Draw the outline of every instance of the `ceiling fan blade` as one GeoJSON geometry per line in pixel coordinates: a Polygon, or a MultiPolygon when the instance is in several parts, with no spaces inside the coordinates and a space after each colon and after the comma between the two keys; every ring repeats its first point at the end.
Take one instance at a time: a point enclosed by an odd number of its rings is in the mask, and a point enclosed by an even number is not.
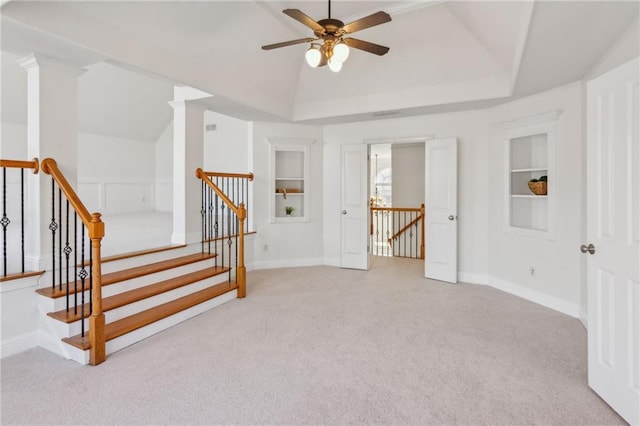
{"type": "Polygon", "coordinates": [[[320,31],[320,32],[324,31],[324,28],[314,20],[305,14],[301,11],[297,9],[284,9],[283,13],[305,25],[315,31],[320,31]]]}
{"type": "Polygon", "coordinates": [[[361,40],[352,38],[343,38],[343,41],[347,46],[361,50],[374,54],[381,56],[385,54],[389,51],[389,48],[384,46],[361,40]]]}
{"type": "Polygon", "coordinates": [[[390,15],[382,11],[380,11],[373,14],[350,23],[342,27],[343,33],[351,33],[391,21],[390,15]]]}
{"type": "Polygon", "coordinates": [[[318,39],[312,38],[302,38],[304,39],[300,39],[294,40],[278,43],[262,46],[263,51],[264,50],[270,50],[283,47],[299,44],[311,42],[316,40],[318,39]]]}

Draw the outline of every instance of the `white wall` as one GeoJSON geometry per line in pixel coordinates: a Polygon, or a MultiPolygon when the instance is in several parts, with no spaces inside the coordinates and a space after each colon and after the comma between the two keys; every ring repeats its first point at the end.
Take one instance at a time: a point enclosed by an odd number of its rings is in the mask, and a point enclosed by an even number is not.
{"type": "Polygon", "coordinates": [[[154,210],[155,152],[155,142],[146,142],[85,133],[80,133],[78,147],[78,194],[90,211],[98,211],[104,214],[113,214],[154,210]]]}
{"type": "Polygon", "coordinates": [[[401,207],[414,208],[419,207],[424,202],[425,196],[425,150],[424,143],[417,144],[395,144],[391,146],[392,158],[393,184],[392,198],[394,207],[401,207]]]}
{"type": "Polygon", "coordinates": [[[246,173],[251,172],[250,167],[251,147],[252,143],[250,131],[251,123],[210,111],[206,111],[204,116],[205,126],[215,124],[216,129],[209,131],[205,130],[204,141],[204,170],[211,171],[233,173],[246,173]]]}
{"type": "Polygon", "coordinates": [[[170,212],[173,210],[173,199],[172,195],[173,191],[173,121],[170,121],[166,128],[159,137],[155,144],[155,211],[170,212]]]}
{"type": "Polygon", "coordinates": [[[326,126],[324,130],[324,254],[326,264],[340,265],[340,190],[341,144],[360,144],[368,140],[397,140],[433,136],[437,138],[454,136],[458,138],[459,165],[458,214],[459,277],[461,281],[474,282],[485,282],[488,270],[487,233],[488,142],[487,111],[466,112],[383,120],[379,121],[326,126]]]}
{"type": "Polygon", "coordinates": [[[25,125],[8,122],[0,122],[0,158],[18,160],[32,160],[27,157],[27,129],[25,125]]]}
{"type": "Polygon", "coordinates": [[[579,250],[582,232],[582,201],[583,197],[582,178],[583,171],[582,86],[580,82],[504,104],[489,111],[491,139],[488,162],[490,187],[483,192],[489,203],[489,238],[487,246],[489,257],[489,283],[493,285],[577,317],[580,303],[581,256],[579,250]],[[505,189],[505,132],[493,125],[558,110],[563,112],[556,125],[554,169],[554,198],[555,236],[552,240],[504,232],[504,215],[505,189]],[[535,276],[530,275],[530,267],[535,268],[535,276]]]}
{"type": "Polygon", "coordinates": [[[254,246],[254,268],[264,268],[323,264],[323,207],[323,181],[322,128],[318,126],[301,125],[278,123],[256,122],[253,126],[253,140],[254,200],[255,222],[257,234],[254,246]],[[309,222],[269,223],[269,197],[273,196],[270,191],[270,176],[269,144],[266,138],[293,138],[312,139],[316,141],[310,148],[310,162],[309,184],[305,183],[305,190],[309,192],[309,222]]]}

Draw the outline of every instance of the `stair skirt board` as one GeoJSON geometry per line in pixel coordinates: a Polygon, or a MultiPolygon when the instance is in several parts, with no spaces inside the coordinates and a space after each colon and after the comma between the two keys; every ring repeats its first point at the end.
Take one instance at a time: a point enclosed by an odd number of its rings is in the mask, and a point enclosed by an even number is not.
{"type": "MultiPolygon", "coordinates": [[[[107,342],[106,347],[106,353],[109,355],[180,323],[207,311],[231,300],[237,298],[237,288],[221,295],[167,317],[148,325],[118,337],[107,342]]],[[[64,350],[66,353],[65,357],[86,365],[89,363],[89,350],[82,350],[62,342],[63,341],[59,340],[60,344],[65,346],[64,350]]]]}
{"type": "MultiPolygon", "coordinates": [[[[149,309],[214,285],[228,281],[228,273],[221,274],[198,281],[143,299],[104,312],[106,324],[126,317],[141,311],[149,309]]],[[[57,336],[68,337],[82,333],[80,320],[68,323],[52,318],[54,321],[53,329],[54,327],[57,336]]],[[[88,330],[89,319],[85,320],[85,330],[88,330]]]]}

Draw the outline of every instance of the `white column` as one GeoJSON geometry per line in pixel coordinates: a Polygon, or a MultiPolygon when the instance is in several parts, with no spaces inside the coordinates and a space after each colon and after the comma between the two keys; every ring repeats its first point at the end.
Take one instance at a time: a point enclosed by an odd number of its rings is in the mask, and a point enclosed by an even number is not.
{"type": "Polygon", "coordinates": [[[199,242],[201,237],[201,218],[200,214],[201,202],[201,182],[195,175],[196,168],[203,166],[204,127],[204,112],[207,108],[196,101],[177,100],[168,103],[174,108],[173,168],[173,231],[171,239],[173,244],[189,244],[199,242]]]}
{"type": "MultiPolygon", "coordinates": [[[[77,187],[78,78],[85,70],[66,63],[43,57],[32,55],[20,60],[19,64],[27,71],[27,146],[28,159],[37,157],[40,161],[49,157],[54,159],[71,185],[77,187]]],[[[30,229],[27,247],[26,261],[29,270],[49,269],[51,256],[51,235],[48,228],[51,220],[51,177],[41,172],[36,175],[30,175],[28,183],[27,218],[30,229]]]]}

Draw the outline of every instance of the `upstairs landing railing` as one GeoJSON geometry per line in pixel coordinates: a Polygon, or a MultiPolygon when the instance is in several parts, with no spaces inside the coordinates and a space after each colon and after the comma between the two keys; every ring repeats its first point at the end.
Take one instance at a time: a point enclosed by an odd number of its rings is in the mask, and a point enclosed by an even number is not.
{"type": "Polygon", "coordinates": [[[199,167],[196,171],[196,177],[201,179],[201,205],[202,253],[217,254],[215,259],[216,265],[229,268],[229,280],[231,282],[234,271],[239,299],[246,296],[246,271],[244,251],[245,236],[249,231],[247,216],[247,209],[249,198],[249,184],[253,179],[253,173],[241,174],[206,172],[199,167]]]}
{"type": "Polygon", "coordinates": [[[86,336],[85,321],[88,317],[88,332],[91,345],[89,362],[92,366],[102,363],[106,358],[106,343],[104,331],[105,319],[102,309],[101,256],[101,241],[106,231],[100,213],[89,213],[53,159],[47,158],[41,164],[42,171],[51,176],[51,219],[48,227],[51,233],[52,253],[52,272],[51,295],[63,295],[66,299],[66,312],[73,311],[74,315],[80,314],[81,336],[86,336]],[[85,293],[88,293],[88,307],[86,307],[85,293]],[[88,264],[89,271],[85,270],[88,264]]]}
{"type": "Polygon", "coordinates": [[[424,225],[425,209],[423,203],[419,208],[379,207],[370,205],[370,243],[372,255],[381,256],[391,256],[420,259],[424,259],[424,244],[425,238],[424,225]]]}
{"type": "Polygon", "coordinates": [[[25,231],[26,227],[25,216],[25,197],[26,193],[25,170],[31,170],[33,174],[38,174],[40,165],[39,160],[36,158],[31,161],[0,159],[0,167],[2,171],[2,215],[0,222],[2,229],[2,273],[0,281],[5,281],[29,275],[25,267],[25,231]],[[20,251],[19,256],[16,250],[9,251],[9,246],[14,247],[18,237],[17,227],[19,227],[20,251]]]}

